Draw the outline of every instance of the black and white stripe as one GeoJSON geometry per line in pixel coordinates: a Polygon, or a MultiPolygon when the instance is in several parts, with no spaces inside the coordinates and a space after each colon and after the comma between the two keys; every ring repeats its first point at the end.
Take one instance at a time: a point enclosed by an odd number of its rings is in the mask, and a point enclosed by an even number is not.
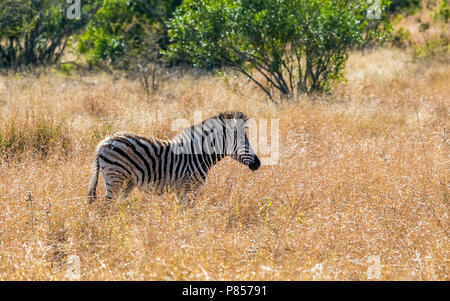
{"type": "Polygon", "coordinates": [[[90,186],[88,194],[91,200],[95,199],[99,171],[101,171],[105,182],[107,199],[111,199],[121,193],[125,198],[135,186],[141,190],[159,193],[174,191],[183,195],[192,191],[205,183],[209,169],[227,155],[255,170],[260,167],[259,159],[251,147],[245,131],[247,118],[242,112],[227,112],[208,119],[183,131],[171,140],[164,140],[153,138],[149,138],[126,132],[118,132],[104,139],[97,147],[94,163],[94,172],[90,182],[90,186]]]}

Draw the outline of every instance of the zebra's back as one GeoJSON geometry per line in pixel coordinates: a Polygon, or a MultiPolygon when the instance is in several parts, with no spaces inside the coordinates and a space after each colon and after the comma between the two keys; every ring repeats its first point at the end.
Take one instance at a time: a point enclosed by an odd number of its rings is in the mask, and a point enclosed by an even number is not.
{"type": "Polygon", "coordinates": [[[109,179],[110,184],[106,183],[107,186],[123,186],[129,181],[140,189],[147,191],[154,191],[160,193],[164,192],[171,188],[178,189],[182,183],[182,177],[177,179],[177,173],[173,170],[180,162],[179,157],[172,152],[170,146],[170,142],[159,139],[146,137],[127,132],[118,132],[108,137],[101,142],[98,147],[98,156],[100,168],[105,179],[109,179]]]}

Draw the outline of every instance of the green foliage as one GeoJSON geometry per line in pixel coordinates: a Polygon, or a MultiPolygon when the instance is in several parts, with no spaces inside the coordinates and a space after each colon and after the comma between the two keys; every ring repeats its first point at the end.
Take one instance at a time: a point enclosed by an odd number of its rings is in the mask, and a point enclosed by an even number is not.
{"type": "Polygon", "coordinates": [[[73,64],[69,63],[62,63],[57,66],[57,70],[58,70],[64,74],[64,75],[68,76],[72,74],[73,68],[73,64]]]}
{"type": "Polygon", "coordinates": [[[148,94],[150,90],[156,90],[158,83],[162,78],[162,66],[159,52],[160,48],[164,49],[167,45],[168,37],[165,23],[167,19],[171,17],[174,10],[180,4],[182,0],[172,0],[168,1],[158,0],[105,0],[102,6],[89,24],[87,30],[78,38],[79,44],[79,51],[86,56],[88,62],[92,65],[105,65],[119,71],[129,78],[134,79],[139,79],[148,94]]]}
{"type": "Polygon", "coordinates": [[[440,19],[444,21],[446,23],[448,23],[450,18],[450,9],[449,0],[442,0],[438,11],[435,13],[434,18],[434,19],[438,20],[440,19]]]}
{"type": "Polygon", "coordinates": [[[396,14],[393,18],[392,16],[391,22],[392,26],[398,25],[403,19],[403,16],[400,14],[396,14]]]}
{"type": "Polygon", "coordinates": [[[133,16],[128,5],[128,1],[124,0],[105,0],[102,6],[93,17],[86,30],[79,38],[79,51],[87,55],[89,62],[96,62],[100,60],[114,60],[123,54],[127,48],[125,35],[129,30],[133,31],[132,35],[139,36],[139,32],[140,26],[130,27],[133,22],[133,16]]]}
{"type": "Polygon", "coordinates": [[[424,44],[419,44],[414,46],[414,58],[421,61],[428,60],[432,59],[433,60],[441,61],[447,63],[450,61],[450,46],[449,39],[442,35],[437,39],[427,39],[424,44]]]}
{"type": "MultiPolygon", "coordinates": [[[[333,81],[342,78],[342,71],[350,49],[361,46],[370,39],[381,39],[386,31],[379,28],[380,20],[366,20],[368,1],[294,0],[256,0],[250,1],[228,0],[186,0],[175,13],[174,17],[168,24],[171,43],[164,57],[169,60],[185,59],[202,68],[211,68],[227,66],[239,71],[255,83],[273,100],[274,90],[279,91],[281,97],[289,97],[296,93],[307,93],[327,91],[333,81]],[[254,70],[262,76],[264,81],[258,79],[253,75],[254,70]]],[[[390,2],[381,0],[381,10],[390,2]]]]}
{"type": "Polygon", "coordinates": [[[392,0],[392,2],[388,8],[389,13],[393,14],[394,13],[400,13],[413,14],[417,12],[420,8],[421,4],[421,0],[392,0]]]}
{"type": "Polygon", "coordinates": [[[72,20],[67,17],[67,12],[71,4],[67,4],[66,1],[36,0],[3,0],[0,4],[0,68],[11,69],[15,71],[24,69],[30,66],[43,65],[56,62],[60,57],[65,49],[68,37],[84,28],[91,16],[95,11],[101,1],[97,0],[82,1],[81,12],[81,18],[72,20]]]}
{"type": "Polygon", "coordinates": [[[129,0],[131,11],[136,15],[141,17],[146,16],[157,22],[159,43],[160,48],[165,49],[167,48],[169,42],[167,30],[166,23],[172,17],[175,10],[182,2],[182,0],[129,0]]]}
{"type": "Polygon", "coordinates": [[[404,48],[409,45],[409,40],[410,34],[411,34],[409,30],[407,30],[402,27],[401,26],[398,30],[393,33],[392,38],[392,44],[397,47],[402,48],[404,48]]]}
{"type": "Polygon", "coordinates": [[[176,6],[180,4],[181,0],[161,1],[163,0],[104,0],[102,6],[93,17],[86,30],[79,38],[79,51],[87,56],[88,61],[93,64],[105,62],[114,64],[115,61],[127,54],[135,55],[138,52],[143,52],[146,40],[158,38],[156,42],[159,47],[165,47],[165,41],[167,41],[165,26],[165,21],[170,18],[176,6]]]}

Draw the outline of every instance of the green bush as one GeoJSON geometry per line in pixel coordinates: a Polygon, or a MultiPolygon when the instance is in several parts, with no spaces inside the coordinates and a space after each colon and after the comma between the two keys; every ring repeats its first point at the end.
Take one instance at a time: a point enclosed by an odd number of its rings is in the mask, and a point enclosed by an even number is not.
{"type": "MultiPolygon", "coordinates": [[[[233,68],[246,76],[263,90],[270,98],[274,100],[274,90],[279,92],[282,98],[289,97],[296,93],[309,93],[327,91],[333,81],[342,78],[342,71],[350,49],[363,45],[368,40],[381,38],[385,32],[379,28],[380,20],[366,20],[368,1],[294,0],[259,0],[249,1],[227,0],[185,0],[176,12],[174,18],[168,23],[170,43],[164,57],[170,61],[182,59],[190,61],[196,66],[203,68],[215,68],[225,66],[233,68]],[[254,72],[260,73],[264,81],[255,77],[254,72]]],[[[381,1],[381,10],[385,8],[387,1],[381,1]]]]}
{"type": "Polygon", "coordinates": [[[441,19],[445,22],[448,23],[448,22],[450,18],[450,9],[449,0],[442,0],[439,8],[434,17],[436,18],[434,19],[441,19]]]}
{"type": "Polygon", "coordinates": [[[409,39],[411,34],[409,30],[405,29],[402,27],[399,28],[399,29],[395,31],[392,35],[392,40],[391,40],[393,45],[400,48],[404,48],[410,45],[409,39]]]}
{"type": "Polygon", "coordinates": [[[67,17],[67,12],[71,6],[64,1],[41,0],[37,1],[27,0],[2,0],[0,3],[0,67],[7,71],[11,70],[15,71],[22,70],[31,66],[35,66],[55,63],[61,57],[67,44],[69,36],[82,30],[101,2],[100,0],[90,0],[82,1],[81,12],[80,18],[72,20],[67,17]]]}
{"type": "Polygon", "coordinates": [[[391,14],[396,13],[402,13],[413,14],[419,10],[421,5],[421,0],[392,0],[392,2],[388,8],[388,10],[391,14]]]}
{"type": "Polygon", "coordinates": [[[70,76],[72,74],[73,68],[73,64],[69,63],[62,63],[57,66],[57,70],[61,72],[63,74],[67,76],[70,76]]]}
{"type": "Polygon", "coordinates": [[[127,41],[123,35],[131,30],[133,35],[139,36],[139,31],[140,25],[133,28],[129,28],[133,21],[133,16],[129,8],[126,0],[105,0],[102,6],[93,17],[84,33],[78,37],[79,45],[79,51],[87,56],[89,63],[96,63],[100,61],[108,60],[113,61],[125,53],[127,41]]]}
{"type": "Polygon", "coordinates": [[[111,68],[119,76],[124,75],[129,78],[139,80],[147,93],[151,90],[156,90],[160,81],[164,78],[162,74],[163,70],[159,50],[167,48],[167,30],[165,21],[172,16],[174,9],[180,4],[182,0],[150,0],[146,1],[134,0],[106,0],[93,18],[84,34],[79,37],[79,51],[86,56],[88,63],[92,66],[101,66],[111,68]]]}
{"type": "Polygon", "coordinates": [[[133,54],[146,52],[144,48],[147,47],[146,42],[149,39],[153,40],[157,37],[156,46],[164,49],[167,45],[167,31],[165,25],[165,21],[172,16],[172,12],[181,2],[181,0],[171,0],[167,1],[159,0],[150,0],[146,1],[132,0],[104,0],[102,6],[93,17],[84,33],[78,39],[80,53],[85,54],[90,64],[109,63],[114,64],[116,60],[127,54],[133,54]]]}
{"type": "Polygon", "coordinates": [[[441,61],[447,63],[450,61],[450,46],[449,39],[442,35],[437,39],[428,39],[422,44],[415,45],[413,54],[415,59],[421,61],[428,60],[432,59],[433,60],[441,61]]]}

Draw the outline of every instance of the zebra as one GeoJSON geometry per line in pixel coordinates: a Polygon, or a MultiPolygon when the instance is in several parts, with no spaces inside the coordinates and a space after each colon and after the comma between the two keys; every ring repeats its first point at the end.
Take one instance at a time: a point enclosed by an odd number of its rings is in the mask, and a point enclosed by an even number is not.
{"type": "Polygon", "coordinates": [[[250,144],[246,132],[249,119],[243,112],[224,112],[185,129],[169,141],[151,137],[145,137],[133,133],[121,131],[108,136],[97,145],[93,167],[93,174],[90,181],[88,195],[91,204],[96,198],[96,189],[98,182],[99,172],[101,171],[106,189],[106,200],[109,201],[117,197],[122,191],[122,197],[126,198],[135,187],[142,191],[160,194],[174,191],[182,199],[184,204],[188,204],[188,196],[206,184],[206,177],[210,169],[222,159],[227,156],[247,166],[253,171],[257,170],[262,164],[250,144]]]}

